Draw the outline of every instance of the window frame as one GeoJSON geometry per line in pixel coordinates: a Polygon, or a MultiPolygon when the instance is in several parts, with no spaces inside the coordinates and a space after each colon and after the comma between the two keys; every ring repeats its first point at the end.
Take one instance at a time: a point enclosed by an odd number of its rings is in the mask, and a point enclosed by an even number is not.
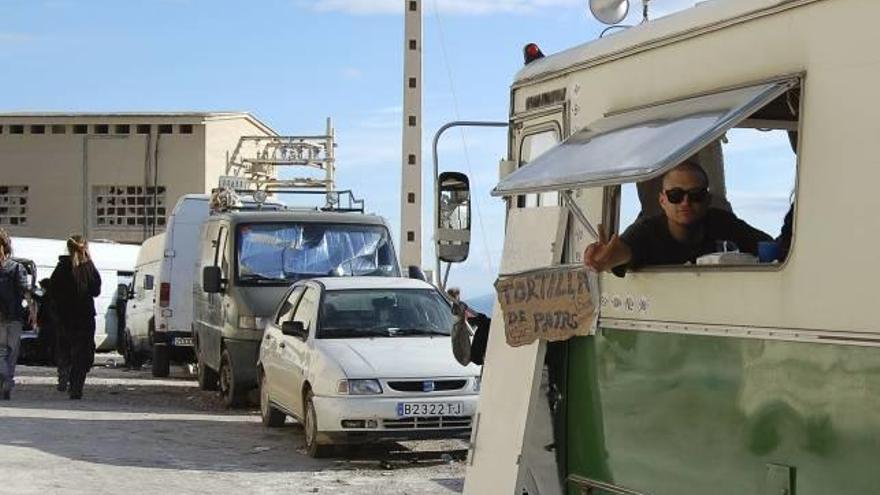
{"type": "MultiPolygon", "coordinates": [[[[795,131],[797,135],[795,158],[794,188],[791,194],[792,202],[792,231],[788,254],[782,262],[775,263],[699,265],[695,264],[644,266],[627,272],[646,274],[659,273],[696,273],[722,271],[727,272],[780,272],[786,269],[791,261],[792,255],[796,250],[798,207],[800,199],[800,182],[803,148],[803,132],[805,116],[804,112],[806,83],[805,73],[796,76],[799,82],[796,87],[799,93],[797,125],[795,131]]],[[[610,231],[622,235],[620,222],[622,187],[618,185],[603,186],[602,217],[604,224],[614,226],[610,231]]],[[[728,87],[689,96],[681,99],[713,94],[732,89],[728,87]]],[[[730,130],[754,127],[738,125],[730,128],[730,130]]],[[[773,130],[791,130],[783,127],[764,127],[773,130]]],[[[668,103],[664,101],[638,108],[644,108],[668,103]]],[[[607,112],[606,117],[623,111],[607,112]]],[[[768,81],[780,80],[781,76],[765,80],[768,81]]],[[[711,143],[703,147],[698,152],[711,145],[711,143]]],[[[725,165],[724,171],[726,176],[727,169],[725,165]]],[[[741,124],[750,120],[746,118],[741,124]]],[[[784,217],[780,220],[784,222],[784,217]]]]}

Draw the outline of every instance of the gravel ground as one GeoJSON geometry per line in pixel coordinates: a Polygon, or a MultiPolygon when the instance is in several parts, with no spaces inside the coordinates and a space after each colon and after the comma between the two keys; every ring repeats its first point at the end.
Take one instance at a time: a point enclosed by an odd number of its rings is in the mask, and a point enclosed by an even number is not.
{"type": "Polygon", "coordinates": [[[115,366],[120,357],[104,355],[89,375],[83,401],[72,401],[54,388],[54,369],[38,367],[20,367],[12,401],[0,403],[0,492],[19,495],[57,493],[126,494],[306,493],[345,494],[455,494],[463,487],[465,442],[455,441],[408,442],[359,451],[350,458],[316,460],[305,455],[302,428],[291,421],[279,430],[262,427],[257,409],[226,411],[213,394],[199,391],[193,378],[183,369],[175,368],[170,379],[153,379],[147,370],[129,371],[115,366]]]}

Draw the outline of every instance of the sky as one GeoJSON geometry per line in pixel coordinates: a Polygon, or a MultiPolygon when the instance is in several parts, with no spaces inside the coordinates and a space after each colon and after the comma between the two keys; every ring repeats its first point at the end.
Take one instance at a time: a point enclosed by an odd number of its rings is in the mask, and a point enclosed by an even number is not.
{"type": "MultiPolygon", "coordinates": [[[[0,63],[5,71],[0,83],[0,111],[249,111],[282,134],[313,134],[323,132],[326,118],[332,116],[337,136],[337,186],[351,189],[366,200],[368,210],[386,216],[399,240],[399,220],[403,66],[403,0],[255,0],[248,2],[211,0],[0,0],[0,63]]],[[[432,267],[430,165],[433,134],[442,124],[457,119],[503,121],[508,117],[509,87],[522,64],[522,46],[536,41],[547,55],[595,39],[604,26],[592,19],[585,0],[423,0],[424,32],[423,115],[423,162],[425,185],[423,196],[423,266],[432,267]]],[[[441,170],[460,170],[471,175],[474,199],[474,229],[469,260],[453,269],[449,283],[460,286],[464,297],[488,294],[497,275],[503,239],[503,202],[487,194],[497,181],[498,162],[506,153],[504,129],[448,131],[440,143],[441,170]]],[[[692,0],[651,0],[655,17],[694,5],[692,0]]],[[[635,1],[627,22],[638,22],[639,2],[635,1]]]]}

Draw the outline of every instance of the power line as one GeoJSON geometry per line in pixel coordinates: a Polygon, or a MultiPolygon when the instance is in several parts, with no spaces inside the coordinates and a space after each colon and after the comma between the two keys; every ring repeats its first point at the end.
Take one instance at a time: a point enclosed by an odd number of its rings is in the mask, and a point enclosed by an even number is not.
{"type": "MultiPolygon", "coordinates": [[[[433,0],[433,9],[436,20],[440,42],[441,51],[449,83],[450,90],[453,102],[453,110],[456,120],[461,120],[452,72],[447,53],[444,33],[442,23],[437,5],[437,0],[433,0]]],[[[480,228],[484,254],[489,265],[490,270],[497,273],[497,268],[492,257],[489,249],[480,206],[480,202],[476,199],[476,195],[472,195],[472,200],[476,211],[478,222],[480,228]]],[[[469,157],[468,147],[463,129],[459,129],[466,163],[469,175],[475,178],[469,157]]]]}

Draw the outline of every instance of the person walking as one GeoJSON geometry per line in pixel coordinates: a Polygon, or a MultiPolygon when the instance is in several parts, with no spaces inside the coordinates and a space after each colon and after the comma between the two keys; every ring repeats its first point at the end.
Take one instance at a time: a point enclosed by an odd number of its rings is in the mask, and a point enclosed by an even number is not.
{"type": "Polygon", "coordinates": [[[26,268],[20,263],[12,259],[12,242],[6,230],[0,229],[0,399],[9,401],[14,383],[15,369],[19,353],[21,336],[24,320],[27,314],[23,308],[22,301],[29,296],[28,278],[26,268]]]}
{"type": "Polygon", "coordinates": [[[95,346],[94,340],[96,311],[93,299],[101,293],[101,278],[91,259],[86,239],[79,235],[73,235],[67,241],[68,255],[60,256],[58,263],[51,276],[50,285],[54,299],[55,307],[60,325],[57,330],[62,337],[58,340],[65,343],[57,349],[59,366],[59,390],[68,389],[70,399],[81,400],[86,376],[94,362],[95,346]],[[62,363],[70,367],[62,370],[62,363]]]}

